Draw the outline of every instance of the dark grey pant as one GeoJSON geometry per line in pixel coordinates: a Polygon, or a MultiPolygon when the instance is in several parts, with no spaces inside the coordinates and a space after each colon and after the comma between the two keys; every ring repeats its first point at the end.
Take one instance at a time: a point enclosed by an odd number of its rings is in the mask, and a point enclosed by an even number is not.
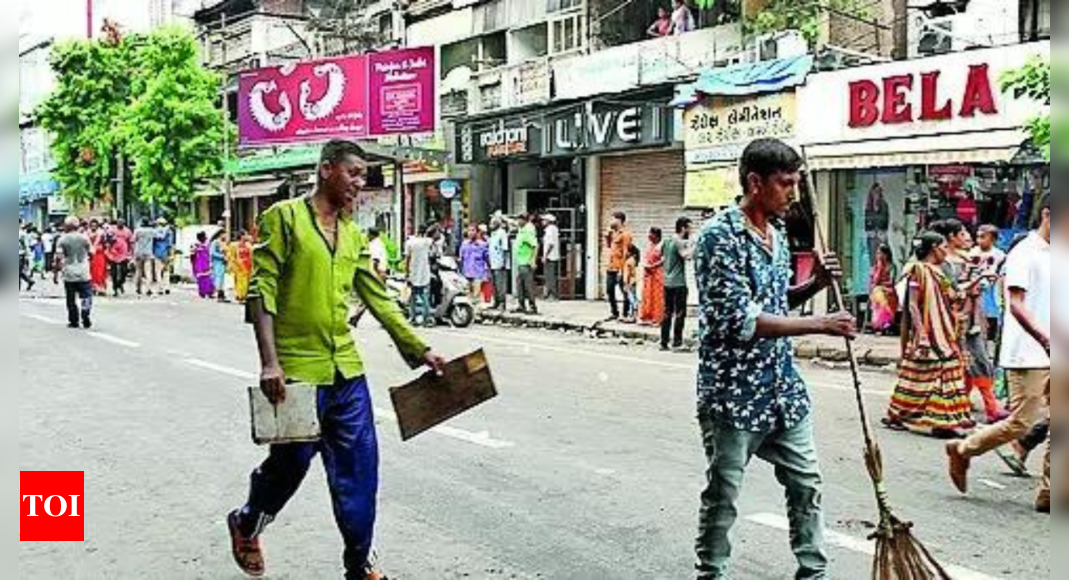
{"type": "Polygon", "coordinates": [[[559,300],[560,296],[559,281],[560,261],[546,261],[544,266],[546,279],[546,298],[552,300],[559,300]]]}
{"type": "Polygon", "coordinates": [[[522,266],[518,268],[517,281],[517,299],[521,310],[537,311],[535,296],[535,277],[534,268],[530,266],[522,266]]]}
{"type": "Polygon", "coordinates": [[[83,323],[87,326],[90,319],[93,302],[93,294],[90,282],[65,282],[64,286],[69,326],[76,327],[83,323]]]}
{"type": "Polygon", "coordinates": [[[682,347],[684,343],[684,335],[687,312],[688,288],[665,288],[665,313],[662,323],[662,331],[661,344],[665,349],[670,346],[682,347]]]}
{"type": "Polygon", "coordinates": [[[509,271],[506,269],[499,269],[492,272],[494,292],[494,308],[505,308],[507,303],[507,297],[509,281],[509,271]]]}

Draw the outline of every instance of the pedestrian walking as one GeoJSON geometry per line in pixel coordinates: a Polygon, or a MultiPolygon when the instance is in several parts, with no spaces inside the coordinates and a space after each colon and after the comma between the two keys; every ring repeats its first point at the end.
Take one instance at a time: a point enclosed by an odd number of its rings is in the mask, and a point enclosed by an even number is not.
{"type": "MultiPolygon", "coordinates": [[[[1051,337],[1051,213],[1049,196],[1043,207],[1040,226],[1010,252],[1006,262],[1006,284],[1010,314],[1004,323],[1001,365],[1007,372],[1011,395],[1012,414],[1009,419],[975,433],[963,441],[950,442],[947,447],[950,477],[959,491],[968,493],[968,472],[973,459],[1011,443],[1026,434],[1041,420],[1044,409],[1049,404],[1051,369],[1050,353],[1051,337]]],[[[1037,511],[1050,513],[1049,446],[1048,442],[1045,472],[1035,503],[1037,511]]]]}
{"type": "Polygon", "coordinates": [[[45,251],[45,246],[42,233],[35,227],[30,229],[30,243],[32,251],[32,274],[36,274],[44,281],[46,269],[50,266],[47,266],[45,251]]]}
{"type": "Polygon", "coordinates": [[[114,224],[112,231],[106,237],[106,254],[111,275],[113,295],[117,297],[125,293],[125,284],[127,279],[134,241],[133,233],[128,229],[124,221],[120,220],[114,224]]]}
{"type": "Polygon", "coordinates": [[[134,232],[134,249],[135,283],[136,294],[140,296],[145,292],[149,296],[153,296],[156,285],[156,272],[154,248],[156,236],[156,230],[149,219],[144,218],[134,232]]]}
{"type": "Polygon", "coordinates": [[[693,258],[695,247],[691,239],[692,220],[686,217],[680,217],[675,223],[675,235],[664,243],[663,253],[664,257],[664,284],[665,310],[661,328],[661,350],[667,351],[671,348],[679,349],[683,347],[689,296],[686,264],[693,258]]]}
{"type": "Polygon", "coordinates": [[[64,221],[64,234],[58,239],[54,265],[56,271],[60,272],[64,286],[69,327],[73,329],[83,328],[90,329],[92,325],[93,292],[91,282],[91,274],[90,257],[92,253],[92,244],[89,237],[79,231],[81,224],[77,217],[71,216],[64,221]]]}
{"type": "Polygon", "coordinates": [[[507,297],[509,282],[509,233],[507,224],[501,217],[495,217],[491,222],[491,234],[489,247],[490,265],[493,279],[494,293],[493,310],[505,311],[507,307],[507,297]]]}
{"type": "Polygon", "coordinates": [[[171,284],[172,266],[174,258],[175,237],[174,232],[164,217],[157,220],[153,245],[153,252],[156,269],[155,275],[159,291],[166,295],[171,294],[171,284]]]}
{"type": "Polygon", "coordinates": [[[472,299],[475,303],[479,303],[483,285],[489,277],[489,251],[488,244],[482,240],[481,234],[476,226],[471,226],[468,232],[468,236],[461,246],[460,253],[462,275],[467,279],[470,285],[470,292],[472,299]]]}
{"type": "Polygon", "coordinates": [[[996,340],[999,334],[1003,313],[1001,298],[1003,287],[1001,283],[1006,254],[997,245],[1000,234],[999,228],[991,225],[983,225],[978,229],[977,240],[977,245],[970,256],[970,260],[974,266],[980,269],[987,281],[982,285],[981,306],[981,314],[985,318],[989,340],[996,340]]]}
{"type": "Polygon", "coordinates": [[[107,294],[108,265],[106,251],[106,233],[99,220],[91,219],[88,235],[92,246],[91,266],[90,264],[92,286],[96,295],[103,296],[107,294]]]}
{"type": "Polygon", "coordinates": [[[225,230],[219,230],[212,239],[210,246],[211,270],[212,283],[216,294],[216,300],[221,303],[229,302],[226,295],[226,276],[230,266],[230,262],[228,258],[229,238],[225,230]]]}
{"type": "Polygon", "coordinates": [[[252,239],[248,232],[242,231],[239,235],[238,239],[233,245],[233,259],[232,268],[235,281],[235,300],[243,305],[247,300],[253,268],[253,246],[252,239]]]}
{"type": "Polygon", "coordinates": [[[435,318],[432,313],[431,298],[431,288],[433,275],[432,264],[433,259],[438,255],[436,247],[441,237],[438,225],[430,225],[424,235],[415,237],[409,240],[406,245],[407,269],[411,291],[410,318],[411,323],[428,327],[433,327],[436,323],[435,318]]]}
{"type": "Polygon", "coordinates": [[[46,274],[50,272],[55,273],[54,260],[56,248],[56,243],[59,237],[54,226],[48,225],[41,233],[41,269],[42,279],[44,279],[46,274]]]}
{"type": "MultiPolygon", "coordinates": [[[[607,285],[606,292],[610,305],[612,319],[617,321],[620,317],[620,311],[617,299],[617,291],[623,285],[623,273],[626,263],[629,249],[633,243],[633,238],[626,225],[627,217],[624,212],[615,212],[606,237],[606,244],[609,255],[607,273],[607,285]]],[[[623,310],[626,312],[630,311],[629,297],[624,292],[623,301],[623,310]]]]}
{"type": "Polygon", "coordinates": [[[25,224],[20,223],[19,238],[19,287],[21,292],[23,283],[25,283],[27,292],[32,290],[35,284],[31,274],[30,258],[31,252],[31,245],[29,229],[25,224]]]}
{"type": "Polygon", "coordinates": [[[633,245],[628,248],[627,260],[626,258],[623,274],[623,291],[626,297],[627,308],[621,321],[626,324],[634,324],[637,320],[637,315],[640,304],[638,294],[638,267],[641,261],[641,252],[637,246],[633,245]]]}
{"type": "Polygon", "coordinates": [[[824,547],[821,474],[818,463],[808,390],[796,367],[789,337],[805,335],[855,336],[855,321],[847,312],[825,317],[792,318],[792,309],[809,301],[841,274],[837,259],[829,255],[818,261],[814,279],[792,288],[791,255],[786,233],[773,225],[785,217],[796,196],[801,177],[801,155],[779,140],[763,139],[751,143],[743,153],[739,173],[745,194],[741,205],[721,212],[705,226],[697,242],[696,265],[701,301],[701,340],[698,380],[698,414],[708,465],[706,486],[701,495],[699,534],[696,544],[698,580],[728,578],[731,553],[730,533],[738,514],[737,504],[747,466],[755,456],[774,465],[779,482],[786,488],[791,542],[799,567],[797,578],[826,579],[828,562],[824,547]]]}
{"type": "Polygon", "coordinates": [[[517,272],[517,295],[518,307],[515,313],[539,315],[535,297],[536,293],[535,272],[539,247],[537,229],[530,216],[522,215],[518,218],[519,228],[514,247],[514,259],[517,272]]]}
{"type": "Polygon", "coordinates": [[[262,215],[259,230],[261,238],[254,255],[254,271],[247,311],[255,329],[262,365],[260,388],[274,404],[285,400],[287,380],[320,386],[318,400],[322,434],[320,442],[271,446],[268,459],[252,473],[248,503],[227,516],[234,559],[243,572],[259,577],[267,571],[259,537],[299,489],[314,457],[321,453],[333,502],[335,519],[344,541],[343,560],[346,580],[381,580],[385,577],[371,565],[379,476],[379,456],[374,415],[364,364],[348,326],[337,322],[347,320],[349,292],[353,289],[388,333],[411,368],[426,366],[441,374],[445,363],[414,333],[372,269],[366,239],[351,218],[356,196],[364,185],[367,165],[363,151],[354,143],[334,141],[324,147],[315,190],[310,195],[276,204],[262,215]]]}
{"type": "Polygon", "coordinates": [[[193,275],[197,282],[199,297],[203,299],[212,299],[215,295],[215,288],[212,275],[212,264],[210,243],[206,232],[201,231],[197,234],[196,238],[197,242],[192,249],[191,254],[191,262],[193,275]]]}
{"type": "Polygon", "coordinates": [[[660,327],[665,317],[665,294],[664,287],[665,281],[663,247],[663,231],[659,228],[651,228],[648,238],[648,247],[643,265],[642,288],[642,300],[639,315],[639,322],[644,325],[660,327]]]}
{"type": "Polygon", "coordinates": [[[884,422],[888,428],[943,438],[961,438],[965,431],[975,426],[972,416],[972,409],[965,385],[965,371],[958,324],[951,305],[959,299],[959,293],[947,275],[944,267],[949,249],[946,237],[936,232],[925,232],[916,241],[916,260],[909,265],[905,273],[908,286],[903,327],[902,360],[899,369],[899,379],[884,422]]]}
{"type": "Polygon", "coordinates": [[[368,230],[367,235],[369,242],[369,252],[373,270],[377,275],[381,281],[385,282],[389,278],[390,266],[389,255],[385,243],[382,238],[381,232],[378,229],[372,228],[368,230]]]}
{"type": "Polygon", "coordinates": [[[986,324],[981,308],[982,285],[986,282],[993,282],[997,277],[992,273],[986,273],[970,260],[969,254],[973,247],[972,236],[961,221],[954,218],[932,224],[932,229],[944,236],[948,240],[949,252],[943,267],[956,292],[956,299],[951,303],[957,328],[957,334],[965,364],[967,393],[981,392],[988,424],[992,424],[1004,420],[1009,415],[995,396],[995,366],[988,350],[986,324]]]}
{"type": "Polygon", "coordinates": [[[543,219],[543,261],[546,283],[545,300],[553,302],[560,300],[560,280],[562,253],[560,232],[555,215],[547,214],[543,219]]]}

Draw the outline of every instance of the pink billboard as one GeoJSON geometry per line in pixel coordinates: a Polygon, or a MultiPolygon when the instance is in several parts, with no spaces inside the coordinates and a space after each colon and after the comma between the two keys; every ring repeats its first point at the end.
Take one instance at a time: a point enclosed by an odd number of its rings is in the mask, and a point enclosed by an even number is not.
{"type": "Polygon", "coordinates": [[[432,132],[436,122],[436,80],[435,52],[432,47],[315,61],[243,72],[239,78],[239,147],[246,148],[322,141],[334,138],[360,139],[385,135],[432,132]]]}

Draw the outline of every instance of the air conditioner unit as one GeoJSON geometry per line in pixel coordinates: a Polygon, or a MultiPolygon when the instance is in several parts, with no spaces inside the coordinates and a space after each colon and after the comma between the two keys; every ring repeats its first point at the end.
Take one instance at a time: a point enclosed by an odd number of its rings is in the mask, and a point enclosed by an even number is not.
{"type": "Polygon", "coordinates": [[[958,24],[962,15],[955,15],[937,18],[927,18],[922,15],[917,17],[915,24],[918,33],[916,37],[911,56],[929,56],[949,53],[956,50],[955,33],[955,28],[961,28],[958,24]]]}
{"type": "Polygon", "coordinates": [[[759,62],[803,56],[809,52],[809,44],[801,32],[791,30],[779,33],[759,36],[755,39],[748,50],[751,54],[752,62],[759,62]]]}

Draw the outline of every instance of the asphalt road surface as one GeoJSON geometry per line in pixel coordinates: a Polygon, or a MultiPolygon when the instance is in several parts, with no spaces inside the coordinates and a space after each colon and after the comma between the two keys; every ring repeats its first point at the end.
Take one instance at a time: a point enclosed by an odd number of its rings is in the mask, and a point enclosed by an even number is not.
{"type": "MultiPolygon", "coordinates": [[[[486,348],[502,395],[498,399],[410,443],[402,443],[389,413],[386,389],[413,378],[384,334],[373,325],[358,332],[376,397],[383,463],[377,547],[386,571],[399,580],[491,579],[633,580],[693,578],[693,543],[704,462],[694,410],[694,355],[658,353],[643,347],[591,342],[576,336],[491,328],[427,331],[428,340],[448,356],[486,348]]],[[[21,578],[241,579],[230,560],[224,514],[243,502],[249,473],[264,456],[250,441],[245,390],[255,379],[257,360],[251,332],[237,306],[198,302],[184,295],[158,300],[101,301],[93,332],[67,330],[61,300],[23,297],[18,306],[19,469],[86,471],[86,543],[19,545],[21,578]]],[[[1051,521],[1032,512],[1034,482],[1009,477],[995,456],[977,461],[968,498],[958,496],[946,478],[941,442],[881,430],[893,501],[901,515],[916,522],[917,532],[959,580],[1050,578],[1051,521]]],[[[834,579],[861,580],[870,576],[868,533],[876,510],[863,468],[853,399],[844,372],[808,366],[802,368],[815,397],[817,435],[826,480],[825,501],[834,579]]],[[[317,464],[301,491],[265,536],[270,578],[340,578],[340,545],[321,468],[317,464]]],[[[747,477],[735,539],[735,578],[781,580],[793,577],[782,494],[769,468],[757,462],[747,477]]],[[[885,405],[894,377],[873,373],[865,377],[866,399],[877,417],[885,405]]]]}

